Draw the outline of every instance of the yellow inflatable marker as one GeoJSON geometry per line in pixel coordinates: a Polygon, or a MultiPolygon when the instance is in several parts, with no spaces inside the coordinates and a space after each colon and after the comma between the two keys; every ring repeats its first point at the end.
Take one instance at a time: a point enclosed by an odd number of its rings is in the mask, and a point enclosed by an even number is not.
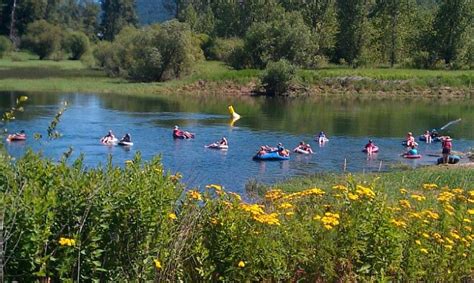
{"type": "Polygon", "coordinates": [[[227,107],[229,108],[228,109],[231,116],[231,118],[235,119],[239,119],[241,116],[237,113],[235,111],[232,105],[231,105],[227,107]]]}
{"type": "Polygon", "coordinates": [[[229,106],[228,107],[229,113],[231,118],[230,125],[232,127],[233,127],[235,122],[241,118],[241,116],[237,113],[235,111],[232,105],[231,105],[229,106]]]}

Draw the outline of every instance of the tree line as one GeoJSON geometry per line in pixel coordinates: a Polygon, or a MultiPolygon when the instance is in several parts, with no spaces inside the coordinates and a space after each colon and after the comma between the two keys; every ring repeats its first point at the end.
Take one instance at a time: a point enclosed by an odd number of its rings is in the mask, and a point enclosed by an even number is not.
{"type": "MultiPolygon", "coordinates": [[[[96,49],[96,60],[112,74],[124,74],[128,77],[140,80],[158,80],[177,76],[191,65],[189,58],[201,58],[188,43],[198,44],[206,58],[221,60],[236,68],[265,68],[269,62],[275,62],[284,59],[289,63],[301,68],[317,68],[330,63],[349,65],[355,67],[367,65],[398,65],[420,68],[472,68],[474,64],[473,18],[474,14],[474,2],[469,0],[314,0],[310,1],[276,0],[203,1],[193,0],[163,0],[163,8],[173,14],[179,23],[169,23],[147,27],[139,27],[135,0],[0,0],[0,34],[9,38],[15,46],[32,50],[42,58],[50,58],[58,50],[68,54],[70,58],[77,59],[87,52],[89,41],[95,44],[111,45],[109,55],[96,49]],[[184,61],[166,58],[160,51],[159,41],[147,39],[168,33],[177,33],[182,40],[176,45],[169,42],[170,48],[183,48],[181,57],[184,61]],[[144,76],[145,71],[137,72],[137,66],[130,70],[133,61],[143,58],[143,52],[156,59],[147,62],[155,62],[162,71],[170,66],[165,60],[182,66],[172,66],[176,71],[144,76]],[[131,58],[118,60],[117,50],[126,48],[131,58]],[[137,33],[147,38],[143,44],[135,42],[137,33]],[[122,45],[115,49],[114,45],[122,45]]],[[[165,36],[169,41],[177,38],[165,36]]]]}

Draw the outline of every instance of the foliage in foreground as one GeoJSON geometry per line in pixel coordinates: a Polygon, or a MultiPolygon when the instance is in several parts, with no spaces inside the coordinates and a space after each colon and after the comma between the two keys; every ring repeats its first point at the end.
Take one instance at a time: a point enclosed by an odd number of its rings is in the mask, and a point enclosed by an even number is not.
{"type": "Polygon", "coordinates": [[[184,195],[177,183],[179,176],[167,176],[158,160],[142,164],[139,157],[119,169],[110,165],[104,168],[86,170],[79,159],[70,166],[62,162],[56,164],[30,153],[15,163],[2,162],[0,179],[3,206],[5,210],[5,269],[8,280],[31,281],[48,277],[54,280],[74,279],[112,281],[118,280],[197,281],[282,281],[286,280],[319,281],[389,280],[398,281],[457,281],[472,277],[473,248],[474,188],[452,188],[429,184],[411,188],[380,188],[376,179],[372,183],[358,182],[351,179],[331,187],[312,188],[288,194],[278,189],[270,191],[257,203],[245,203],[238,194],[224,191],[219,185],[209,185],[203,193],[192,189],[184,195]],[[395,191],[389,198],[383,189],[395,191]]]}
{"type": "Polygon", "coordinates": [[[80,158],[70,166],[64,161],[57,164],[32,153],[28,154],[13,164],[3,157],[0,167],[0,190],[2,194],[0,201],[0,207],[5,214],[4,239],[4,269],[7,281],[31,282],[40,279],[87,281],[98,280],[104,281],[153,279],[155,272],[153,261],[170,239],[161,238],[170,234],[170,222],[167,215],[173,212],[176,201],[183,191],[177,184],[178,177],[164,174],[162,164],[156,159],[148,163],[142,164],[138,155],[122,169],[111,165],[96,169],[85,169],[80,158]]]}

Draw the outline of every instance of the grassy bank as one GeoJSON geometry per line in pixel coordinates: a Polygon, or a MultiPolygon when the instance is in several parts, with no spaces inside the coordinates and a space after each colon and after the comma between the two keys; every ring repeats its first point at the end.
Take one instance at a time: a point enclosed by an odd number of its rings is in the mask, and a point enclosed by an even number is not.
{"type": "Polygon", "coordinates": [[[350,180],[361,183],[374,183],[379,187],[390,189],[385,192],[390,196],[393,192],[398,193],[398,189],[406,187],[409,188],[421,188],[424,183],[435,183],[441,186],[458,187],[468,187],[474,185],[474,168],[454,166],[434,166],[421,168],[379,173],[370,173],[340,174],[335,174],[325,173],[304,177],[295,177],[271,187],[278,188],[286,192],[297,192],[302,188],[315,187],[329,187],[335,184],[344,183],[350,180]]]}
{"type": "MultiPolygon", "coordinates": [[[[261,72],[260,70],[232,70],[220,62],[203,62],[195,66],[193,73],[182,79],[159,83],[132,83],[120,78],[110,78],[102,71],[89,68],[79,61],[54,61],[38,60],[33,56],[21,53],[15,55],[13,60],[9,57],[0,60],[0,90],[9,91],[44,91],[67,92],[88,92],[151,95],[158,93],[164,93],[207,94],[211,93],[237,95],[245,95],[250,93],[261,72]]],[[[461,93],[456,95],[469,96],[472,91],[471,87],[474,80],[474,71],[456,71],[404,69],[368,68],[355,69],[338,67],[332,67],[325,69],[300,71],[298,75],[300,82],[305,85],[308,93],[313,94],[349,93],[394,92],[400,91],[409,92],[421,92],[442,87],[452,88],[461,93]]]]}

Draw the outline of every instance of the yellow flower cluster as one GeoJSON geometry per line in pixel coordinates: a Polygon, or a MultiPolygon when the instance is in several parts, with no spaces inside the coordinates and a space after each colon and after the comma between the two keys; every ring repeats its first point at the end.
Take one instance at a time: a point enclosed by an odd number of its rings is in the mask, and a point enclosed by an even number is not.
{"type": "Polygon", "coordinates": [[[441,202],[449,202],[456,196],[452,193],[447,191],[443,192],[441,192],[438,196],[437,200],[441,202]]]}
{"type": "Polygon", "coordinates": [[[289,194],[283,197],[283,199],[289,200],[296,199],[309,196],[322,196],[326,193],[324,191],[318,188],[311,188],[313,189],[308,189],[303,191],[289,194]]]}
{"type": "Polygon", "coordinates": [[[470,215],[474,215],[474,209],[468,209],[467,213],[470,215]]]}
{"type": "Polygon", "coordinates": [[[276,190],[271,190],[266,192],[265,194],[265,198],[270,201],[274,201],[279,199],[283,197],[285,194],[279,189],[274,189],[276,190]]]}
{"type": "Polygon", "coordinates": [[[409,201],[407,200],[400,200],[399,202],[400,206],[404,207],[402,208],[406,208],[410,209],[411,207],[411,205],[409,201]]]}
{"type": "Polygon", "coordinates": [[[395,225],[396,227],[405,228],[407,227],[406,221],[405,223],[403,220],[401,220],[391,219],[390,222],[391,223],[395,225]]]}
{"type": "Polygon", "coordinates": [[[240,202],[242,199],[240,195],[236,193],[232,192],[229,192],[229,195],[233,196],[236,200],[240,202]]]}
{"type": "Polygon", "coordinates": [[[245,262],[244,261],[240,261],[238,264],[238,267],[242,268],[245,267],[245,262]]]}
{"type": "Polygon", "coordinates": [[[314,220],[320,220],[322,223],[325,229],[329,230],[340,224],[339,220],[340,218],[339,214],[335,213],[326,212],[322,217],[318,215],[314,217],[314,220]]]}
{"type": "Polygon", "coordinates": [[[258,222],[270,225],[280,225],[280,222],[278,218],[278,214],[277,213],[273,213],[267,214],[263,213],[265,214],[259,214],[253,215],[253,219],[258,222]]]}
{"type": "Polygon", "coordinates": [[[351,200],[357,200],[359,199],[359,195],[358,194],[348,193],[348,198],[351,200]]]}
{"type": "Polygon", "coordinates": [[[202,200],[202,196],[201,195],[198,191],[194,190],[190,190],[189,192],[188,190],[188,194],[187,192],[189,198],[191,199],[198,200],[202,200]]]}
{"type": "Polygon", "coordinates": [[[59,242],[60,245],[63,246],[75,246],[76,241],[73,239],[62,237],[60,237],[59,242]]]}
{"type": "Polygon", "coordinates": [[[207,189],[214,189],[217,195],[222,195],[224,192],[222,186],[214,184],[211,184],[206,186],[207,189]]]}
{"type": "Polygon", "coordinates": [[[412,194],[411,197],[412,198],[418,201],[422,201],[426,200],[426,197],[422,195],[418,194],[412,194]]]}
{"type": "Polygon", "coordinates": [[[433,190],[438,188],[438,185],[437,184],[433,184],[432,182],[432,184],[426,183],[427,184],[423,184],[423,188],[426,190],[433,190]]]}
{"type": "Polygon", "coordinates": [[[248,204],[242,203],[241,202],[240,207],[243,211],[249,212],[253,215],[257,215],[264,214],[264,212],[261,205],[255,204],[248,204]]]}
{"type": "Polygon", "coordinates": [[[439,218],[439,214],[433,211],[429,210],[425,210],[421,212],[426,216],[426,217],[434,220],[438,220],[439,218]]]}
{"type": "Polygon", "coordinates": [[[361,185],[357,185],[356,188],[356,193],[360,195],[361,197],[365,197],[364,196],[370,199],[373,199],[375,196],[375,194],[371,188],[362,186],[361,185]]]}
{"type": "Polygon", "coordinates": [[[336,185],[332,187],[335,191],[336,190],[343,192],[348,192],[348,190],[347,186],[341,185],[336,185]]]}
{"type": "Polygon", "coordinates": [[[402,194],[406,194],[409,192],[407,190],[402,188],[401,190],[400,188],[400,193],[402,194]]]}
{"type": "Polygon", "coordinates": [[[162,265],[160,261],[158,259],[154,259],[153,262],[156,269],[162,269],[162,265]]]}
{"type": "Polygon", "coordinates": [[[172,220],[176,220],[177,218],[176,214],[174,213],[169,213],[168,216],[168,218],[172,220]]]}
{"type": "Polygon", "coordinates": [[[287,202],[283,202],[285,203],[281,203],[278,207],[278,208],[283,209],[289,209],[293,208],[293,205],[287,202]]]}

